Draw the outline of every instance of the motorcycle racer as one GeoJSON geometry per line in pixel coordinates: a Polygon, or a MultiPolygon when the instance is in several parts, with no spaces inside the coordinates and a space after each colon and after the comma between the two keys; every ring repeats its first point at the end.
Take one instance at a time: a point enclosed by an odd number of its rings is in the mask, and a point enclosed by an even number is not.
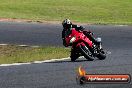
{"type": "Polygon", "coordinates": [[[65,47],[72,46],[71,49],[71,56],[70,54],[71,61],[73,61],[74,62],[78,57],[83,56],[88,60],[92,61],[93,59],[94,61],[94,57],[96,57],[100,59],[101,60],[105,59],[106,57],[105,53],[102,48],[101,38],[97,38],[97,40],[91,35],[93,35],[90,31],[86,31],[85,32],[84,27],[73,24],[72,23],[69,19],[65,19],[62,23],[63,28],[62,35],[63,44],[65,47]]]}

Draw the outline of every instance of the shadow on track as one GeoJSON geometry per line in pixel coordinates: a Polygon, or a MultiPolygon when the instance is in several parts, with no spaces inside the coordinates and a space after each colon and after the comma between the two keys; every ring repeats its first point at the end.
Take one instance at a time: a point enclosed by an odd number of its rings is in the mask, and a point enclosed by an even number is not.
{"type": "Polygon", "coordinates": [[[64,61],[59,61],[47,62],[44,63],[73,63],[84,62],[88,61],[89,62],[88,60],[77,60],[74,62],[66,60],[62,60],[64,61]]]}

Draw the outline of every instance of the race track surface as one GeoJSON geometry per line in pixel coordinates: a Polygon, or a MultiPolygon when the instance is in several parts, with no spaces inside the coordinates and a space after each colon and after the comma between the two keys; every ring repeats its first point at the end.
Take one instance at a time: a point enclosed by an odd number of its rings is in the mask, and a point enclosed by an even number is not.
{"type": "MultiPolygon", "coordinates": [[[[58,61],[54,62],[50,62],[38,64],[24,65],[18,66],[14,66],[0,67],[0,88],[132,88],[132,84],[131,83],[127,84],[87,84],[82,86],[77,84],[76,81],[76,73],[77,69],[80,65],[85,68],[86,72],[89,74],[98,74],[96,73],[103,74],[128,74],[132,75],[132,26],[118,26],[106,25],[102,26],[96,25],[84,25],[85,27],[95,33],[96,38],[97,36],[102,37],[103,45],[104,49],[108,52],[106,60],[102,60],[88,61],[83,58],[78,59],[76,62],[70,62],[70,60],[58,61]]],[[[61,29],[62,29],[61,25],[57,24],[58,25],[52,24],[47,24],[25,23],[5,23],[1,22],[0,25],[0,43],[17,44],[41,45],[45,45],[62,46],[61,35],[61,29]]]]}
{"type": "Polygon", "coordinates": [[[6,23],[8,22],[2,23],[4,22],[0,23],[0,43],[3,44],[3,43],[10,44],[18,44],[33,45],[60,45],[62,46],[61,35],[62,27],[59,25],[44,24],[28,23],[12,23],[10,22],[6,23]]]}

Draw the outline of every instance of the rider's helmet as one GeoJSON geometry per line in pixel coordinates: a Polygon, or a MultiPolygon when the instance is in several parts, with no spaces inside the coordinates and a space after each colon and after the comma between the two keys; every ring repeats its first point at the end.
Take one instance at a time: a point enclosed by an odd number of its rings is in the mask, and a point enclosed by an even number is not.
{"type": "Polygon", "coordinates": [[[71,28],[72,23],[69,19],[65,19],[62,23],[64,29],[68,29],[71,28]]]}

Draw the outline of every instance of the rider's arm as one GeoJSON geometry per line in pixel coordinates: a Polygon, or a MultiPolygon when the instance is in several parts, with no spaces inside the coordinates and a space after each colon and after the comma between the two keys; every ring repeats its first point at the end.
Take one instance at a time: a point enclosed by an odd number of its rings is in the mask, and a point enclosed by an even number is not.
{"type": "Polygon", "coordinates": [[[83,26],[75,25],[73,23],[72,27],[76,29],[78,31],[84,31],[85,28],[83,26]]]}
{"type": "Polygon", "coordinates": [[[62,34],[62,36],[63,44],[66,48],[67,46],[65,39],[65,31],[63,29],[62,34]]]}
{"type": "Polygon", "coordinates": [[[62,34],[62,39],[66,38],[65,37],[65,31],[63,29],[62,34]]]}
{"type": "Polygon", "coordinates": [[[90,31],[86,30],[85,29],[83,26],[75,25],[73,23],[72,27],[74,28],[78,31],[83,31],[85,33],[89,33],[87,34],[93,35],[93,33],[89,30],[90,31]]]}

